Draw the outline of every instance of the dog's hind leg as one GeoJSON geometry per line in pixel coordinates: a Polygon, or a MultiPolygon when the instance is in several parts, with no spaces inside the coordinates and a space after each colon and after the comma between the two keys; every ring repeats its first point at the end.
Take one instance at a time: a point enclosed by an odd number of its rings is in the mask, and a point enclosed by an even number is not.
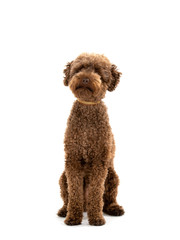
{"type": "Polygon", "coordinates": [[[103,211],[108,214],[114,216],[120,216],[124,214],[124,210],[122,206],[119,206],[116,200],[118,190],[119,180],[118,176],[115,171],[111,166],[108,170],[108,173],[105,182],[105,189],[103,197],[104,203],[103,211]]]}
{"type": "Polygon", "coordinates": [[[68,196],[68,191],[67,187],[68,189],[67,179],[65,173],[65,171],[64,171],[61,176],[59,180],[60,190],[61,188],[61,196],[64,202],[64,204],[62,208],[60,209],[59,210],[57,214],[58,216],[62,217],[66,217],[67,213],[68,196]]]}

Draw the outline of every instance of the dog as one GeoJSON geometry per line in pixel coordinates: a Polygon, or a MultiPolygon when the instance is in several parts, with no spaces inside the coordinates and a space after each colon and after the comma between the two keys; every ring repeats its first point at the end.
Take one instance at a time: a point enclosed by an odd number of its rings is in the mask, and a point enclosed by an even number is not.
{"type": "Polygon", "coordinates": [[[63,207],[58,211],[57,215],[61,217],[66,217],[65,224],[70,225],[76,225],[81,224],[83,216],[83,211],[87,211],[88,220],[90,225],[99,226],[105,224],[105,220],[103,216],[103,212],[113,216],[120,216],[124,214],[123,206],[119,206],[116,200],[119,181],[118,175],[115,173],[113,161],[115,153],[115,144],[109,121],[106,107],[102,100],[105,96],[106,91],[113,91],[117,86],[120,80],[121,73],[117,69],[116,65],[112,64],[104,55],[83,53],[71,62],[67,63],[64,73],[64,85],[69,87],[77,99],[74,103],[67,123],[67,128],[65,134],[64,144],[65,148],[65,170],[61,176],[59,182],[61,190],[61,196],[64,202],[63,207]]]}

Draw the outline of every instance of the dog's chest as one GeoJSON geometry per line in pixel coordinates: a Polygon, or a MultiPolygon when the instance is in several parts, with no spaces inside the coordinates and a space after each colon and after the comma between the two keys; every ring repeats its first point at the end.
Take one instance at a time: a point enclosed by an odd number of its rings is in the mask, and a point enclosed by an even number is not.
{"type": "Polygon", "coordinates": [[[98,145],[98,143],[100,139],[104,128],[103,128],[102,124],[99,124],[97,120],[98,119],[93,119],[93,121],[90,121],[86,119],[80,119],[74,126],[75,130],[74,132],[74,136],[78,144],[80,144],[82,147],[87,148],[91,147],[94,145],[98,145]]]}
{"type": "Polygon", "coordinates": [[[82,117],[81,115],[81,118],[76,117],[71,121],[69,122],[67,131],[68,133],[68,138],[74,145],[78,145],[83,152],[86,153],[92,151],[92,149],[96,149],[102,146],[107,140],[108,136],[109,128],[108,124],[97,116],[92,117],[94,118],[82,117]]]}
{"type": "Polygon", "coordinates": [[[105,141],[105,137],[104,140],[102,137],[103,127],[98,124],[94,122],[84,121],[86,122],[81,123],[81,125],[78,129],[77,127],[76,136],[76,140],[77,144],[79,147],[79,151],[81,154],[85,162],[87,162],[91,161],[104,146],[105,141]]]}
{"type": "Polygon", "coordinates": [[[84,163],[94,161],[92,160],[101,156],[105,158],[105,155],[107,155],[109,150],[112,143],[112,135],[108,117],[105,108],[100,111],[93,108],[80,110],[76,108],[74,108],[69,118],[65,136],[65,151],[70,152],[74,155],[77,155],[79,159],[83,159],[84,163]]]}

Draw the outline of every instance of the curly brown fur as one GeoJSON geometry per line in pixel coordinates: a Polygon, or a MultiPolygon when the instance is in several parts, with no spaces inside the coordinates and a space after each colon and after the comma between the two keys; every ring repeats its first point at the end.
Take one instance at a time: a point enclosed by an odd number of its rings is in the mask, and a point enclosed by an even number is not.
{"type": "Polygon", "coordinates": [[[115,150],[114,138],[111,129],[107,112],[107,108],[101,100],[104,98],[107,90],[113,91],[119,82],[121,73],[118,71],[116,66],[111,64],[107,58],[103,55],[84,53],[71,62],[66,65],[64,83],[67,86],[68,85],[77,99],[74,103],[67,124],[67,128],[65,134],[65,170],[60,179],[61,195],[65,205],[58,211],[58,216],[66,217],[65,222],[68,225],[74,225],[81,224],[84,210],[87,210],[89,224],[94,225],[102,225],[106,222],[103,216],[103,211],[109,215],[118,216],[123,215],[124,211],[122,207],[117,204],[116,199],[119,180],[114,168],[113,162],[115,150]]]}
{"type": "Polygon", "coordinates": [[[64,171],[60,178],[59,183],[61,190],[61,196],[64,202],[64,204],[62,208],[58,211],[57,215],[61,217],[65,217],[67,213],[68,196],[68,191],[67,187],[68,189],[66,174],[65,176],[65,172],[64,171]]]}

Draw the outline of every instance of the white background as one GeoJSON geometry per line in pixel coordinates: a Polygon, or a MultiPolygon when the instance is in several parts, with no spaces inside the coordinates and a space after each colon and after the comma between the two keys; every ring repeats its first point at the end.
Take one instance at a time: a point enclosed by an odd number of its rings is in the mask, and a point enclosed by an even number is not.
{"type": "Polygon", "coordinates": [[[101,0],[91,1],[46,0],[16,1],[0,0],[0,7],[0,186],[0,238],[4,240],[9,239],[70,239],[74,238],[83,239],[144,239],[180,239],[179,227],[180,217],[179,175],[180,145],[180,36],[179,25],[180,21],[179,6],[179,1],[154,0],[148,1],[144,0],[130,1],[101,0]],[[81,226],[69,227],[63,223],[64,219],[58,218],[55,213],[62,205],[59,194],[58,179],[64,168],[63,138],[67,120],[74,98],[69,89],[63,85],[63,66],[83,52],[104,53],[119,69],[123,73],[120,84],[114,92],[107,93],[105,101],[107,105],[111,124],[115,137],[117,148],[115,162],[115,167],[121,181],[118,197],[119,203],[123,205],[126,212],[123,217],[113,217],[105,216],[107,225],[100,227],[89,226],[86,215],[81,226]]]}

